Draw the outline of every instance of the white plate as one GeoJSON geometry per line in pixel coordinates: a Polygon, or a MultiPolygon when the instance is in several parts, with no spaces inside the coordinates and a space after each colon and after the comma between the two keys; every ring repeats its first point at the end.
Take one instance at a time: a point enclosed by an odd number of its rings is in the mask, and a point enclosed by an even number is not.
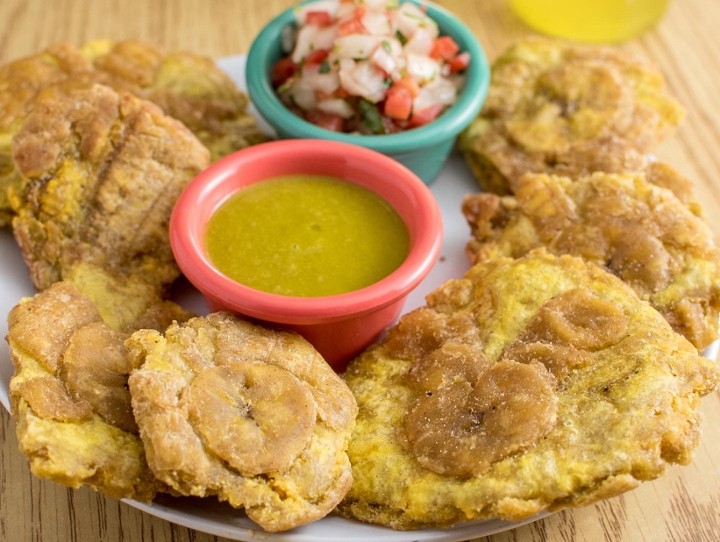
{"type": "MultiPolygon", "coordinates": [[[[331,542],[355,542],[359,540],[390,542],[420,541],[451,542],[484,536],[512,529],[542,517],[537,516],[523,522],[515,523],[496,520],[467,522],[448,529],[428,529],[416,531],[396,531],[335,517],[328,517],[308,525],[283,533],[270,534],[261,530],[241,512],[213,499],[175,498],[162,496],[149,504],[125,499],[127,504],[168,521],[214,535],[242,541],[331,542]]],[[[424,303],[424,296],[449,278],[461,276],[469,267],[463,250],[470,232],[460,211],[460,202],[465,193],[477,191],[477,186],[461,157],[453,154],[431,187],[442,209],[445,235],[440,259],[429,275],[409,297],[404,310],[410,310],[424,303]]],[[[18,249],[10,232],[6,229],[0,232],[0,313],[5,316],[22,296],[34,295],[34,290],[18,249]]],[[[201,296],[191,287],[175,288],[173,298],[181,304],[198,313],[204,313],[208,310],[201,296]]],[[[7,346],[0,348],[0,401],[9,412],[8,385],[12,372],[7,346]]],[[[244,75],[245,55],[226,58],[219,61],[220,66],[227,71],[241,88],[245,88],[244,75]]],[[[4,337],[7,331],[6,317],[0,320],[0,337],[4,337]]],[[[705,354],[715,359],[717,348],[716,344],[705,354]]],[[[261,121],[263,128],[270,129],[261,121]]]]}
{"type": "MultiPolygon", "coordinates": [[[[396,531],[335,517],[329,517],[288,532],[272,534],[264,532],[241,512],[213,499],[175,498],[162,496],[149,504],[125,499],[127,504],[168,521],[214,535],[242,541],[335,542],[364,540],[369,542],[436,541],[450,542],[485,536],[514,528],[537,518],[520,523],[514,523],[497,520],[468,522],[449,529],[438,529],[415,531],[396,531]]],[[[408,299],[405,309],[409,310],[423,304],[425,295],[449,278],[461,276],[469,268],[463,249],[469,234],[469,230],[460,212],[460,202],[463,195],[478,189],[461,157],[453,155],[431,188],[439,203],[443,213],[445,235],[440,260],[425,280],[408,299]]],[[[6,316],[22,296],[32,296],[35,292],[18,248],[10,231],[4,228],[0,233],[0,337],[5,337],[7,330],[6,316]]],[[[208,309],[200,295],[189,286],[174,289],[173,298],[185,307],[198,313],[206,313],[208,309]]],[[[9,412],[8,385],[12,372],[7,345],[0,346],[0,402],[9,412]]],[[[229,73],[241,88],[245,88],[244,73],[245,55],[222,58],[219,65],[229,73]]],[[[270,132],[269,127],[261,121],[261,125],[270,132]]]]}

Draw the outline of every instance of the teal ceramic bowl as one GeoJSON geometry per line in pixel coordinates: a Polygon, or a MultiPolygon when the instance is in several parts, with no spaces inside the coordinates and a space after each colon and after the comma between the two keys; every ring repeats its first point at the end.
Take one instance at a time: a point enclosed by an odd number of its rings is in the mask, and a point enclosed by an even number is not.
{"type": "Polygon", "coordinates": [[[431,123],[400,133],[384,135],[364,135],[340,133],[321,128],[297,116],[285,107],[276,94],[270,81],[271,67],[282,57],[281,36],[284,28],[295,23],[293,8],[286,10],[270,22],[256,37],[247,56],[246,79],[249,97],[259,113],[274,129],[280,138],[309,138],[339,141],[358,145],[374,150],[391,157],[408,167],[427,184],[435,179],[453,148],[458,135],[478,114],[486,98],[490,77],[490,69],[484,50],[473,34],[457,17],[446,10],[429,3],[413,1],[419,5],[425,6],[430,17],[437,22],[441,34],[452,36],[462,49],[470,53],[471,61],[466,71],[465,83],[456,103],[431,123]]]}

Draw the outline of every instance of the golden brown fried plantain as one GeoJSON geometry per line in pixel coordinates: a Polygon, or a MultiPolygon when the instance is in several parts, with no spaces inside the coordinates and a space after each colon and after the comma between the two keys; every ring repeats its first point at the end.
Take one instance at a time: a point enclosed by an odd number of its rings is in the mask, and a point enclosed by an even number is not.
{"type": "Polygon", "coordinates": [[[714,389],[720,376],[716,362],[705,359],[656,312],[619,279],[596,266],[572,256],[554,256],[537,249],[521,259],[499,258],[475,265],[463,278],[449,281],[427,296],[427,305],[404,315],[383,340],[352,362],[344,377],[358,402],[359,413],[348,451],[353,468],[354,485],[338,509],[342,515],[401,529],[442,526],[480,518],[524,519],[546,510],[582,505],[620,493],[661,475],[669,463],[688,463],[699,438],[699,398],[714,389]]]}
{"type": "Polygon", "coordinates": [[[461,135],[459,144],[471,169],[484,189],[500,194],[513,193],[518,179],[525,172],[550,173],[573,176],[584,175],[595,171],[620,172],[640,169],[645,165],[647,153],[677,125],[684,114],[680,105],[667,94],[663,77],[656,69],[615,48],[572,44],[550,39],[528,38],[509,48],[493,64],[492,79],[487,100],[480,115],[461,135]]]}
{"type": "Polygon", "coordinates": [[[73,487],[85,485],[112,496],[150,500],[163,485],[155,480],[148,468],[132,411],[127,381],[132,365],[123,341],[139,328],[164,329],[174,321],[186,321],[191,315],[173,303],[160,300],[165,287],[179,274],[167,241],[167,225],[174,200],[189,180],[208,163],[208,151],[186,127],[153,104],[102,85],[85,86],[62,83],[45,89],[14,140],[15,160],[23,182],[23,194],[15,200],[17,215],[13,220],[14,232],[39,294],[23,301],[10,312],[8,340],[15,370],[9,386],[21,450],[28,458],[33,474],[73,487]]]}
{"type": "Polygon", "coordinates": [[[239,90],[227,74],[219,68],[212,59],[185,51],[163,52],[139,41],[127,40],[116,42],[105,40],[97,40],[86,43],[81,49],[83,56],[90,61],[94,69],[104,74],[110,86],[131,92],[160,106],[166,114],[179,120],[189,128],[209,150],[213,161],[238,149],[269,140],[267,136],[260,131],[254,119],[247,111],[249,103],[247,96],[239,90]]]}
{"type": "MultiPolygon", "coordinates": [[[[92,300],[68,282],[59,282],[33,297],[23,299],[9,314],[8,342],[15,371],[10,383],[10,395],[17,425],[17,435],[21,451],[28,458],[33,474],[74,488],[85,485],[113,497],[150,500],[162,486],[154,478],[148,467],[131,408],[127,379],[132,367],[129,353],[124,346],[124,340],[140,326],[164,329],[175,320],[184,321],[191,316],[175,304],[145,299],[148,307],[138,320],[120,328],[114,328],[105,323],[92,300]]],[[[114,298],[114,303],[124,303],[124,298],[114,298]]]]}
{"type": "Polygon", "coordinates": [[[235,507],[243,507],[250,518],[269,531],[286,530],[320,518],[329,513],[348,491],[352,481],[346,449],[357,410],[352,394],[311,345],[298,335],[267,330],[240,320],[228,313],[216,313],[205,317],[194,318],[183,325],[173,325],[164,334],[148,331],[137,331],[128,342],[137,366],[129,381],[133,407],[150,466],[155,476],[179,494],[198,496],[214,495],[235,507]]]}
{"type": "Polygon", "coordinates": [[[467,195],[463,201],[463,211],[472,231],[472,238],[466,248],[472,262],[503,256],[518,257],[537,247],[545,247],[554,254],[570,254],[578,256],[605,268],[625,281],[644,299],[650,302],[670,323],[675,329],[701,350],[717,339],[720,311],[720,252],[714,241],[712,231],[702,218],[699,206],[686,198],[687,206],[674,195],[673,189],[682,194],[687,181],[666,165],[652,164],[644,174],[613,174],[599,173],[575,179],[541,174],[526,174],[516,182],[516,196],[498,196],[486,193],[467,195]]]}
{"type": "Polygon", "coordinates": [[[13,230],[36,288],[41,290],[60,280],[71,280],[75,283],[109,275],[118,287],[140,291],[140,296],[129,296],[130,300],[157,295],[179,275],[168,241],[168,220],[175,199],[190,180],[208,164],[208,152],[189,130],[177,121],[163,114],[157,106],[128,94],[119,94],[105,85],[94,86],[66,93],[55,87],[46,89],[14,140],[13,149],[15,162],[24,184],[23,192],[12,201],[17,215],[13,220],[13,230]],[[92,269],[101,269],[102,273],[93,273],[92,269]]]}
{"type": "Polygon", "coordinates": [[[15,168],[12,158],[12,139],[20,129],[30,111],[33,102],[42,88],[67,81],[77,82],[79,87],[94,81],[90,67],[81,57],[78,51],[68,46],[58,45],[49,48],[31,57],[23,58],[0,67],[0,225],[10,224],[13,214],[8,198],[8,190],[18,190],[21,184],[21,180],[15,168]]]}
{"type": "Polygon", "coordinates": [[[22,184],[12,162],[11,141],[33,109],[37,97],[45,88],[58,84],[66,88],[85,88],[95,83],[105,84],[118,91],[127,92],[156,103],[169,115],[181,121],[195,134],[210,151],[213,159],[253,144],[267,140],[247,111],[248,101],[246,96],[212,60],[196,54],[182,51],[165,53],[147,44],[132,40],[114,42],[107,40],[95,40],[77,48],[68,44],[56,44],[34,55],[11,62],[0,68],[0,226],[9,223],[13,213],[7,197],[8,190],[18,191],[22,184]]]}

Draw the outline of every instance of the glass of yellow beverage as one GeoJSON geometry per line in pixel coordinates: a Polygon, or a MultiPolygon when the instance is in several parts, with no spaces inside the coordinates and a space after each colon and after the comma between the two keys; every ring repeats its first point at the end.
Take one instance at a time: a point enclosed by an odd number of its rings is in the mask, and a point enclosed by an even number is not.
{"type": "Polygon", "coordinates": [[[669,0],[509,0],[512,9],[526,24],[539,31],[551,35],[589,42],[620,42],[637,36],[654,25],[666,10],[669,0]]]}

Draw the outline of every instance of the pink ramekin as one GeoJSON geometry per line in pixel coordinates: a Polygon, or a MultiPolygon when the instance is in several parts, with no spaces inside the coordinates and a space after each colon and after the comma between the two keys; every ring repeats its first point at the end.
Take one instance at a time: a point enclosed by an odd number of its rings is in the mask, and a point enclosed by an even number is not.
{"type": "Polygon", "coordinates": [[[437,261],[442,241],[442,219],[438,204],[425,184],[405,166],[375,151],[346,143],[321,140],[298,139],[263,143],[234,153],[216,162],[197,176],[186,188],[177,201],[170,220],[170,242],[178,265],[187,278],[203,295],[212,311],[228,310],[276,328],[296,331],[305,337],[337,371],[342,371],[350,360],[373,342],[400,314],[406,297],[425,277],[437,261]],[[298,173],[331,175],[356,183],[374,191],[391,204],[404,220],[410,235],[410,249],[407,258],[394,272],[372,285],[348,293],[319,297],[292,297],[263,292],[241,284],[223,274],[210,261],[205,251],[204,234],[209,218],[226,199],[245,186],[281,175],[298,173]]]}

